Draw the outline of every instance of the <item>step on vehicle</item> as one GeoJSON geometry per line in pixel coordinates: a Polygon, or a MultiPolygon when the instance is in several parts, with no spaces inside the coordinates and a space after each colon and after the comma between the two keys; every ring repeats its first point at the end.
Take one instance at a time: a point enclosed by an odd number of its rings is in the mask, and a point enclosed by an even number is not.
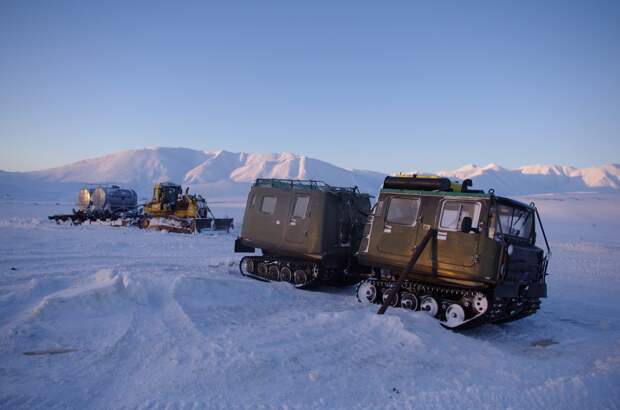
{"type": "Polygon", "coordinates": [[[253,253],[258,249],[262,251],[261,256],[246,256],[241,259],[240,270],[243,275],[266,281],[278,281],[289,282],[299,288],[307,288],[319,282],[341,283],[346,281],[348,272],[356,272],[360,269],[352,267],[353,254],[357,251],[370,208],[370,196],[359,192],[358,187],[334,187],[319,181],[279,179],[257,179],[248,196],[241,234],[235,243],[235,251],[253,253]]]}
{"type": "Polygon", "coordinates": [[[495,195],[492,189],[488,193],[471,189],[471,180],[459,184],[443,178],[402,174],[395,177],[386,177],[376,203],[367,221],[359,249],[356,255],[359,264],[370,267],[370,275],[357,286],[357,297],[360,302],[383,304],[415,311],[420,310],[440,320],[444,326],[453,329],[465,329],[485,323],[503,323],[526,317],[536,312],[540,306],[540,299],[547,296],[546,275],[551,252],[537,209],[534,205],[495,195]],[[546,251],[537,246],[536,221],[540,227],[546,251]],[[412,265],[412,254],[417,258],[412,265]]]}

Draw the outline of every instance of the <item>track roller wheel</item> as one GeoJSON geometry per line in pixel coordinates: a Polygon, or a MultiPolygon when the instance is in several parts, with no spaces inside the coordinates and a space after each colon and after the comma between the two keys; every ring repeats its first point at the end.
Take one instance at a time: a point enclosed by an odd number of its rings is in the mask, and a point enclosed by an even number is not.
{"type": "Polygon", "coordinates": [[[410,310],[415,311],[419,309],[419,300],[417,296],[415,294],[407,292],[403,292],[401,296],[401,306],[406,309],[410,310]]]}
{"type": "Polygon", "coordinates": [[[280,280],[284,282],[290,282],[292,281],[293,275],[291,269],[285,266],[280,269],[280,280]]]}
{"type": "Polygon", "coordinates": [[[445,314],[446,314],[446,318],[445,325],[451,328],[456,327],[463,323],[465,320],[465,314],[464,310],[462,306],[458,304],[452,304],[447,307],[445,314]]]}
{"type": "Polygon", "coordinates": [[[249,275],[254,274],[254,268],[255,270],[254,262],[251,257],[246,256],[242,258],[239,265],[241,274],[245,276],[249,275]]]}
{"type": "Polygon", "coordinates": [[[267,265],[264,263],[259,263],[257,267],[257,274],[262,277],[266,277],[267,275],[267,265]]]}
{"type": "Polygon", "coordinates": [[[373,281],[369,280],[364,280],[358,284],[356,291],[357,298],[360,303],[369,304],[375,303],[377,299],[377,289],[373,281]]]}
{"type": "MultiPolygon", "coordinates": [[[[394,290],[390,289],[387,289],[383,291],[382,299],[384,303],[387,301],[390,296],[390,295],[394,294],[394,290]]],[[[398,293],[396,293],[392,301],[391,306],[394,307],[398,307],[399,305],[399,297],[398,293]]]]}
{"type": "Polygon", "coordinates": [[[271,280],[275,281],[279,281],[280,279],[280,270],[278,266],[276,265],[270,265],[268,268],[268,278],[271,280]]]}
{"type": "Polygon", "coordinates": [[[308,276],[305,271],[301,269],[298,269],[294,271],[293,275],[294,283],[296,287],[301,287],[305,285],[308,281],[308,276]]]}
{"type": "Polygon", "coordinates": [[[420,310],[424,311],[425,312],[430,316],[435,317],[439,311],[439,307],[437,301],[431,296],[426,295],[422,297],[420,305],[420,310]]]}

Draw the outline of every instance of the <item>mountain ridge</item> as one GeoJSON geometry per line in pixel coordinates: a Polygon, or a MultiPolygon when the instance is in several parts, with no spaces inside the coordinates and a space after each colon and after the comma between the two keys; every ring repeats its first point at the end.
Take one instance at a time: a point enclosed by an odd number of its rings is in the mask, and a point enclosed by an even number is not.
{"type": "MultiPolygon", "coordinates": [[[[122,151],[47,169],[27,172],[0,171],[0,196],[43,198],[73,197],[78,187],[87,184],[117,184],[133,188],[143,197],[148,196],[155,182],[171,181],[188,186],[195,192],[203,193],[209,197],[244,197],[255,178],[313,179],[326,181],[330,185],[349,186],[358,186],[361,191],[376,194],[386,174],[369,170],[343,168],[321,160],[291,153],[255,153],[197,150],[179,147],[152,147],[122,151]]],[[[545,165],[539,164],[525,165],[516,169],[508,169],[494,163],[483,166],[468,164],[454,170],[437,171],[433,174],[461,180],[467,178],[473,179],[475,188],[484,189],[494,188],[497,192],[508,196],[558,192],[591,191],[620,191],[620,164],[615,163],[583,168],[561,165],[545,165]]]]}

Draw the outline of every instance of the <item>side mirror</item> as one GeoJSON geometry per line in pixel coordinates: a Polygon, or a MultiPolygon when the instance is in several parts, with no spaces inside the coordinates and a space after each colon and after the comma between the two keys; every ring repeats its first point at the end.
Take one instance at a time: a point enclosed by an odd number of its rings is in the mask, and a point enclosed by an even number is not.
{"type": "Polygon", "coordinates": [[[464,233],[468,233],[472,231],[472,218],[470,217],[465,217],[462,219],[461,226],[461,232],[464,233]]]}

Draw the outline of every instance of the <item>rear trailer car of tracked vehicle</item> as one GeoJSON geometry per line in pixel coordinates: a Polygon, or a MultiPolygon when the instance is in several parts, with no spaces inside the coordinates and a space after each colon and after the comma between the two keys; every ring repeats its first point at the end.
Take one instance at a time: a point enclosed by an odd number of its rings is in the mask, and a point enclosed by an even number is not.
{"type": "Polygon", "coordinates": [[[245,256],[240,263],[241,273],[258,279],[289,282],[300,288],[309,286],[320,281],[343,280],[345,270],[351,267],[352,256],[357,251],[370,208],[370,196],[359,192],[358,187],[333,187],[319,181],[276,179],[257,179],[248,196],[241,233],[235,244],[235,252],[253,252],[257,249],[262,250],[262,256],[245,256]]]}
{"type": "Polygon", "coordinates": [[[519,319],[534,313],[540,307],[540,299],[547,296],[546,277],[550,251],[536,206],[495,195],[492,190],[488,193],[469,189],[471,181],[467,180],[462,184],[456,184],[445,178],[413,176],[386,177],[376,204],[367,221],[357,257],[359,263],[371,267],[372,274],[357,286],[358,300],[424,311],[440,320],[444,326],[455,329],[471,327],[484,323],[500,323],[519,319]],[[547,252],[536,245],[536,220],[540,226],[547,252]]]}

